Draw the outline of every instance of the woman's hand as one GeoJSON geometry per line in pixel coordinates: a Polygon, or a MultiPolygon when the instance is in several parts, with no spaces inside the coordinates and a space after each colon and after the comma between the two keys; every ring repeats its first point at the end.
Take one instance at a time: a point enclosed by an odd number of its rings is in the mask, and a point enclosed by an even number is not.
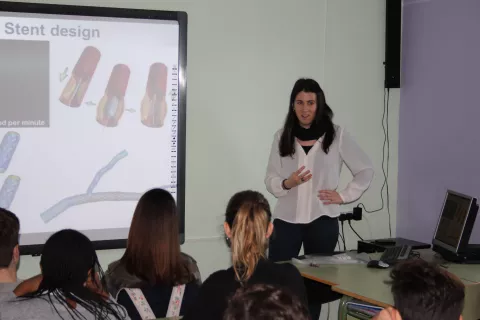
{"type": "Polygon", "coordinates": [[[290,176],[284,183],[284,184],[287,189],[291,189],[299,185],[308,181],[312,178],[312,173],[311,175],[310,170],[308,170],[304,172],[303,171],[305,168],[305,166],[301,166],[297,171],[293,172],[290,176]]]}
{"type": "Polygon", "coordinates": [[[339,204],[343,204],[343,201],[338,192],[331,190],[320,190],[318,194],[318,198],[322,201],[324,205],[339,204]]]}

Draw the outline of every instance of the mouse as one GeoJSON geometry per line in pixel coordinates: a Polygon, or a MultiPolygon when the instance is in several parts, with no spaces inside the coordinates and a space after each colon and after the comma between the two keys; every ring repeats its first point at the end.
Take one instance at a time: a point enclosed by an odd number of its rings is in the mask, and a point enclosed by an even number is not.
{"type": "Polygon", "coordinates": [[[390,267],[390,265],[382,261],[378,260],[371,260],[367,263],[367,267],[370,268],[386,269],[390,267]]]}

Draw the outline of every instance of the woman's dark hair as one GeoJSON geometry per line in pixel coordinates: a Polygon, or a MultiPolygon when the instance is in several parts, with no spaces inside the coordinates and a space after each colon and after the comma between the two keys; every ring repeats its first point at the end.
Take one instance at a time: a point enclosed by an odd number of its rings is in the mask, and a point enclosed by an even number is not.
{"type": "Polygon", "coordinates": [[[146,281],[152,285],[157,284],[174,285],[187,283],[195,279],[194,274],[189,271],[187,264],[182,258],[179,240],[178,220],[176,203],[174,198],[168,191],[161,189],[153,189],[146,192],[140,199],[136,207],[131,224],[128,238],[126,251],[121,259],[129,273],[133,274],[146,281]]]}
{"type": "Polygon", "coordinates": [[[294,127],[300,123],[295,113],[294,108],[295,99],[300,92],[312,93],[316,93],[316,102],[317,106],[314,121],[316,125],[325,127],[325,135],[322,144],[322,148],[325,153],[329,153],[329,149],[335,138],[335,129],[332,120],[333,116],[333,112],[326,102],[325,94],[318,83],[314,79],[303,78],[296,81],[290,95],[290,101],[287,115],[285,121],[283,131],[279,143],[279,152],[282,157],[293,156],[295,153],[294,141],[295,143],[294,127]]]}
{"type": "Polygon", "coordinates": [[[62,304],[73,319],[85,319],[85,316],[72,306],[80,305],[98,319],[109,319],[113,317],[120,320],[126,318],[126,311],[113,301],[106,299],[103,288],[106,288],[105,279],[92,243],[86,236],[76,230],[66,229],[53,234],[46,242],[43,249],[40,264],[42,272],[42,280],[37,291],[23,296],[25,298],[43,298],[50,303],[60,317],[60,313],[55,305],[54,300],[62,304]],[[92,284],[99,290],[92,290],[92,286],[87,288],[86,283],[92,284]]]}
{"type": "Polygon", "coordinates": [[[230,247],[231,245],[233,267],[238,280],[245,281],[251,277],[258,262],[264,256],[267,248],[268,240],[266,236],[271,218],[271,213],[269,203],[261,193],[255,191],[247,190],[235,194],[230,200],[227,206],[225,220],[231,230],[230,247]]]}
{"type": "Polygon", "coordinates": [[[224,320],[260,319],[265,320],[310,320],[310,315],[308,309],[298,298],[285,289],[265,284],[256,284],[239,288],[230,299],[226,310],[224,314],[224,320]]]}

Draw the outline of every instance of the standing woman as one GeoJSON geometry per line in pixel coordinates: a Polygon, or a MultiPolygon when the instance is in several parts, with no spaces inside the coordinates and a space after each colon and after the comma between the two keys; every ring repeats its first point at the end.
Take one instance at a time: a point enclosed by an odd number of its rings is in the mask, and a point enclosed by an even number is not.
{"type": "MultiPolygon", "coordinates": [[[[317,82],[311,79],[299,79],[295,84],[291,93],[289,108],[284,127],[275,134],[266,174],[265,183],[268,191],[278,199],[274,212],[274,233],[271,238],[269,249],[269,259],[273,261],[286,261],[297,256],[303,244],[305,254],[330,253],[334,252],[339,234],[338,216],[340,215],[340,205],[356,201],[369,187],[374,175],[371,160],[347,132],[332,122],[333,112],[327,104],[324,93],[317,82]],[[337,191],[343,162],[353,174],[353,180],[342,191],[337,191]]],[[[339,298],[328,286],[305,279],[309,307],[312,319],[319,319],[322,304],[339,298]]]]}
{"type": "Polygon", "coordinates": [[[270,155],[265,182],[267,189],[278,199],[274,212],[274,227],[276,231],[270,242],[269,259],[276,261],[288,260],[298,255],[303,243],[305,254],[330,253],[334,251],[339,234],[338,217],[340,213],[340,205],[356,201],[370,185],[374,175],[371,160],[347,132],[332,122],[333,112],[327,104],[324,93],[317,82],[311,79],[299,79],[295,84],[291,93],[289,108],[284,127],[276,133],[270,155]],[[353,174],[353,180],[342,191],[337,191],[343,161],[353,174]]]}

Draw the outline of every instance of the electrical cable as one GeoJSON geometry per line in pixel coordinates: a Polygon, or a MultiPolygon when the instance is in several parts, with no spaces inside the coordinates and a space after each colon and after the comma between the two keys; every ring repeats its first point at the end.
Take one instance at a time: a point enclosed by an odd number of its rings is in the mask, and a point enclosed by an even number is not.
{"type": "Polygon", "coordinates": [[[386,89],[384,92],[384,99],[382,121],[382,127],[384,135],[384,140],[382,150],[382,170],[384,177],[384,181],[381,188],[380,193],[381,202],[381,206],[379,209],[371,210],[371,211],[367,209],[363,203],[359,203],[356,207],[362,207],[363,210],[367,213],[374,213],[383,210],[384,206],[384,203],[383,192],[387,183],[387,174],[385,170],[385,153],[387,142],[387,135],[385,123],[386,109],[386,89]]]}
{"type": "MultiPolygon", "coordinates": [[[[342,241],[341,243],[344,245],[344,252],[345,250],[345,243],[344,236],[340,233],[342,232],[339,232],[339,236],[342,241]]],[[[339,250],[341,250],[341,246],[339,244],[339,250]]]]}
{"type": "Polygon", "coordinates": [[[387,155],[386,166],[387,168],[386,173],[387,180],[386,184],[387,206],[388,221],[389,225],[389,232],[391,238],[392,236],[391,216],[390,209],[390,201],[389,186],[388,182],[389,174],[390,150],[389,126],[389,106],[390,94],[390,90],[391,89],[387,88],[386,110],[386,121],[387,143],[387,155]]]}
{"type": "Polygon", "coordinates": [[[353,232],[356,234],[359,239],[363,241],[364,240],[356,231],[351,224],[351,221],[348,221],[348,223],[353,232]]]}
{"type": "Polygon", "coordinates": [[[344,231],[344,224],[342,220],[341,225],[341,231],[343,235],[342,238],[344,245],[344,249],[345,253],[347,251],[345,237],[346,239],[344,231]]]}
{"type": "Polygon", "coordinates": [[[390,206],[389,184],[388,183],[390,152],[389,125],[389,99],[390,97],[389,92],[389,88],[384,88],[384,101],[382,119],[382,127],[384,135],[384,139],[382,151],[382,170],[384,178],[384,181],[380,190],[381,206],[379,209],[372,210],[368,210],[363,203],[359,203],[356,207],[360,207],[367,213],[373,213],[378,212],[384,209],[385,205],[385,200],[383,194],[386,189],[386,201],[387,211],[389,222],[389,230],[390,238],[392,235],[390,206]]]}

